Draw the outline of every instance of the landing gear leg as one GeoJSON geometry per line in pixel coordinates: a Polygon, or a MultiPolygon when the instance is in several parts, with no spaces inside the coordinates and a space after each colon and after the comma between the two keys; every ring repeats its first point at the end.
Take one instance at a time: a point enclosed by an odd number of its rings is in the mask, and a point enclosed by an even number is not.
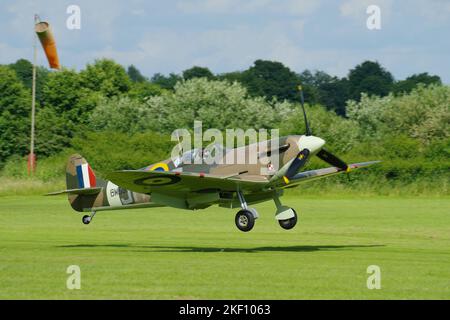
{"type": "Polygon", "coordinates": [[[273,199],[277,208],[276,215],[275,217],[278,221],[280,225],[283,229],[288,230],[292,229],[296,226],[298,218],[297,219],[297,214],[295,210],[289,207],[285,206],[282,205],[280,200],[278,194],[274,194],[273,199]]]}
{"type": "Polygon", "coordinates": [[[248,232],[252,230],[256,221],[254,220],[258,218],[258,214],[256,210],[252,208],[248,208],[247,204],[243,195],[241,191],[238,188],[237,192],[237,196],[240,202],[242,210],[237,213],[235,217],[235,223],[238,229],[244,232],[248,232]]]}
{"type": "Polygon", "coordinates": [[[83,224],[87,225],[91,222],[94,217],[96,213],[95,211],[92,211],[90,215],[87,215],[83,216],[82,220],[83,224]]]}

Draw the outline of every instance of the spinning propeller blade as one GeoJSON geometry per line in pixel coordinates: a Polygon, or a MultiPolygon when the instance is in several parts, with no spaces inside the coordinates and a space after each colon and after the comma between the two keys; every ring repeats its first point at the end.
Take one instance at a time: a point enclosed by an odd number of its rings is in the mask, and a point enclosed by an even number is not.
{"type": "Polygon", "coordinates": [[[304,117],[305,124],[306,130],[306,136],[310,136],[312,135],[310,127],[308,121],[304,105],[304,97],[303,90],[301,85],[299,85],[298,88],[300,92],[300,100],[303,113],[304,117]]]}
{"type": "Polygon", "coordinates": [[[308,159],[310,152],[308,149],[303,149],[297,156],[293,161],[286,172],[286,173],[283,178],[286,183],[287,184],[288,184],[290,179],[297,174],[301,167],[303,167],[306,163],[308,159]]]}
{"type": "Polygon", "coordinates": [[[349,171],[349,166],[342,160],[333,154],[328,151],[324,149],[321,149],[317,154],[318,157],[329,164],[345,171],[349,171]]]}

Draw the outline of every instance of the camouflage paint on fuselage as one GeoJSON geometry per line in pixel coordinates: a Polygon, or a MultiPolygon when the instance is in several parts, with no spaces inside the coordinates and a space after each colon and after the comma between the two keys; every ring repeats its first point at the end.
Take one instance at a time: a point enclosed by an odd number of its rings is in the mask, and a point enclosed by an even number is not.
{"type": "MultiPolygon", "coordinates": [[[[294,135],[280,138],[276,141],[272,140],[261,142],[234,149],[225,150],[222,159],[213,164],[187,164],[177,161],[178,166],[170,159],[149,165],[141,170],[148,171],[169,171],[189,173],[209,174],[226,177],[231,177],[235,180],[248,180],[259,182],[246,196],[248,204],[264,201],[271,198],[274,192],[273,190],[263,190],[260,186],[269,182],[271,178],[278,170],[268,170],[271,156],[276,156],[280,169],[288,165],[297,155],[302,147],[300,142],[302,137],[294,135]],[[227,157],[232,152],[243,154],[244,163],[227,164],[227,157]],[[256,161],[250,162],[251,156],[255,157],[256,152],[256,161]]],[[[231,186],[222,190],[215,188],[206,188],[192,192],[180,192],[169,194],[162,194],[158,193],[150,194],[133,192],[120,187],[110,181],[96,178],[96,185],[91,187],[102,188],[97,194],[83,194],[69,193],[69,201],[74,210],[81,211],[95,211],[116,209],[163,206],[167,205],[190,210],[205,208],[214,204],[231,208],[237,206],[239,202],[234,194],[235,190],[235,183],[226,183],[231,186]]],[[[79,180],[76,168],[81,165],[88,165],[86,161],[81,155],[73,155],[68,162],[66,172],[67,190],[80,189],[79,180]]]]}
{"type": "MultiPolygon", "coordinates": [[[[133,192],[122,188],[109,181],[98,178],[96,178],[96,185],[91,187],[101,188],[100,193],[88,195],[84,194],[69,193],[68,198],[73,209],[80,212],[92,210],[91,208],[109,209],[116,208],[118,209],[126,207],[151,206],[156,206],[151,203],[150,195],[133,192]]],[[[66,172],[66,184],[68,190],[79,190],[79,172],[76,168],[82,165],[89,165],[83,157],[79,155],[72,155],[67,163],[66,172]]]]}

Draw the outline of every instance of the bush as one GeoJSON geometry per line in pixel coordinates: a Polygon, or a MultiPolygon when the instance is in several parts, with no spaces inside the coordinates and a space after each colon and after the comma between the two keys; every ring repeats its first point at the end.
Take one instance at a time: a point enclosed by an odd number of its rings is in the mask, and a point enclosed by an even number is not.
{"type": "Polygon", "coordinates": [[[22,155],[26,154],[29,143],[29,117],[31,101],[30,93],[18,78],[15,71],[5,66],[0,66],[0,166],[5,162],[8,157],[14,154],[18,154],[22,155]]]}
{"type": "Polygon", "coordinates": [[[256,129],[265,128],[271,128],[285,117],[291,111],[290,104],[274,102],[270,104],[263,98],[252,98],[248,96],[246,89],[236,82],[232,83],[225,81],[209,81],[205,78],[196,78],[191,80],[177,83],[173,94],[168,94],[149,98],[146,103],[153,118],[149,123],[150,129],[155,131],[169,133],[178,128],[192,129],[195,120],[202,121],[204,129],[215,128],[222,130],[229,128],[239,128],[243,129],[252,128],[256,129]]]}
{"type": "Polygon", "coordinates": [[[110,132],[88,132],[85,136],[74,138],[72,143],[75,150],[86,158],[94,170],[103,173],[109,171],[125,169],[137,169],[170,157],[170,152],[175,144],[170,141],[170,137],[159,134],[154,132],[140,133],[132,135],[109,131],[110,132]]]}
{"type": "Polygon", "coordinates": [[[379,138],[387,136],[405,135],[411,138],[417,139],[424,145],[429,145],[432,141],[450,139],[450,133],[450,87],[446,86],[432,86],[426,87],[422,85],[409,94],[398,97],[394,97],[392,94],[384,98],[374,97],[369,97],[363,93],[361,102],[349,101],[347,105],[347,113],[350,119],[357,121],[361,129],[360,133],[362,138],[366,139],[375,138],[379,138]]]}
{"type": "Polygon", "coordinates": [[[13,156],[7,161],[1,173],[2,176],[12,178],[34,180],[39,180],[45,182],[56,180],[59,180],[65,177],[65,170],[68,157],[73,153],[73,150],[67,149],[60,153],[46,158],[37,158],[37,166],[35,174],[31,177],[28,173],[27,164],[27,157],[13,156]]]}
{"type": "Polygon", "coordinates": [[[88,125],[90,129],[97,131],[113,131],[132,134],[146,131],[151,125],[151,123],[155,121],[155,117],[147,106],[138,100],[127,97],[116,97],[108,99],[106,98],[101,99],[99,103],[90,116],[88,125]]]}

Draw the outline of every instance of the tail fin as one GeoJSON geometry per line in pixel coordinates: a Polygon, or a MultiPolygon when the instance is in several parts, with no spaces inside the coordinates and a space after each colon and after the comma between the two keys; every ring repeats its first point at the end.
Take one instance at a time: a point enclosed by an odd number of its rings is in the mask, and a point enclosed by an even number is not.
{"type": "Polygon", "coordinates": [[[94,172],[90,167],[86,160],[80,154],[75,154],[69,158],[66,169],[66,181],[67,189],[62,191],[54,192],[46,195],[52,195],[67,194],[70,203],[73,209],[80,212],[88,210],[91,208],[105,205],[103,190],[107,182],[101,179],[97,179],[94,172]]]}
{"type": "Polygon", "coordinates": [[[91,168],[87,161],[79,154],[75,154],[70,157],[67,164],[66,171],[66,184],[68,190],[76,189],[80,189],[95,188],[97,185],[97,179],[94,172],[91,168]]]}

